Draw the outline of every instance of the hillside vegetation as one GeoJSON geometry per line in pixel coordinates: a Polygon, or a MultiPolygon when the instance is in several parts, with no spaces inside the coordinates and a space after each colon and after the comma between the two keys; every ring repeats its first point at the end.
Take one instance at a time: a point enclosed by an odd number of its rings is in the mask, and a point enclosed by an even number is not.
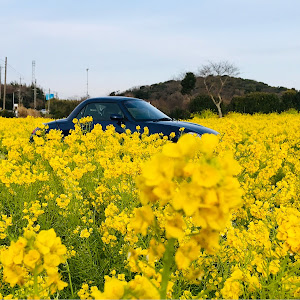
{"type": "MultiPolygon", "coordinates": [[[[292,108],[300,111],[300,92],[294,89],[289,90],[285,87],[272,87],[265,83],[247,79],[232,77],[228,77],[222,92],[223,103],[222,104],[222,110],[225,114],[231,111],[251,114],[258,112],[266,113],[275,112],[281,112],[292,108]]],[[[195,87],[187,94],[183,93],[182,84],[182,80],[174,80],[136,87],[131,88],[122,92],[117,91],[110,93],[110,95],[129,96],[143,99],[149,102],[172,117],[177,118],[188,118],[194,113],[199,113],[204,110],[208,109],[217,113],[216,107],[207,93],[204,83],[203,77],[196,77],[195,87]]],[[[17,83],[12,83],[7,86],[6,107],[8,110],[12,109],[13,95],[14,92],[15,103],[19,103],[19,94],[25,108],[33,108],[33,86],[22,85],[20,88],[17,83]],[[18,92],[21,87],[21,92],[18,92]]],[[[65,100],[51,99],[50,114],[48,117],[61,118],[68,116],[70,112],[81,102],[76,100],[65,100]]],[[[45,96],[41,88],[37,88],[37,109],[48,108],[48,104],[45,100],[45,96]]],[[[3,107],[2,99],[0,99],[0,107],[3,107]]]]}
{"type": "MultiPolygon", "coordinates": [[[[222,92],[222,96],[224,101],[223,106],[224,112],[233,111],[249,113],[260,112],[280,112],[292,108],[299,109],[299,92],[293,89],[289,90],[284,87],[272,87],[267,84],[253,80],[245,79],[241,78],[229,77],[222,92]]],[[[182,88],[180,80],[170,80],[165,82],[161,82],[156,84],[134,87],[123,92],[113,92],[109,95],[119,95],[130,96],[140,98],[147,100],[168,114],[175,117],[189,117],[190,113],[199,112],[206,109],[210,109],[216,112],[216,108],[206,91],[202,77],[196,77],[196,82],[195,87],[188,96],[181,93],[182,88]]]]}
{"type": "MultiPolygon", "coordinates": [[[[12,110],[13,108],[13,102],[15,103],[19,103],[21,102],[24,107],[27,108],[33,108],[34,106],[34,86],[32,85],[25,85],[27,84],[20,85],[16,82],[12,82],[6,86],[6,97],[5,106],[7,110],[12,110]]],[[[42,88],[38,87],[36,89],[36,97],[37,101],[36,104],[37,104],[36,108],[39,110],[43,108],[45,108],[45,95],[42,88]]],[[[3,96],[4,86],[2,83],[1,90],[0,108],[4,107],[3,106],[3,96]]]]}

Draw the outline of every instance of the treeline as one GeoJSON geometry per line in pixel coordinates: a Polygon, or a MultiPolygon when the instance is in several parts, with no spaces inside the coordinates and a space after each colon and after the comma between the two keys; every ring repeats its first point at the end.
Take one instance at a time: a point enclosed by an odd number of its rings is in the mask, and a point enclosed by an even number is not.
{"type": "MultiPolygon", "coordinates": [[[[27,108],[33,108],[34,106],[33,100],[34,98],[34,86],[32,85],[27,85],[25,84],[21,85],[16,82],[12,82],[6,86],[6,93],[5,106],[6,110],[13,110],[13,102],[16,103],[22,103],[23,106],[27,108]]],[[[39,110],[45,108],[45,95],[43,91],[40,87],[36,87],[36,109],[39,110]]],[[[2,83],[1,88],[1,92],[0,107],[3,108],[3,96],[4,86],[2,83]]]]}
{"type": "Polygon", "coordinates": [[[70,112],[81,102],[76,100],[66,100],[50,99],[50,111],[48,111],[49,106],[49,102],[45,100],[45,95],[44,91],[40,87],[36,87],[36,111],[33,110],[34,106],[34,86],[25,84],[21,85],[16,82],[12,82],[6,86],[6,94],[5,105],[6,111],[2,110],[3,106],[3,94],[4,88],[3,83],[1,87],[0,108],[0,116],[7,117],[15,117],[15,113],[13,111],[13,104],[16,103],[24,108],[21,115],[26,117],[26,109],[29,109],[30,113],[27,115],[42,116],[58,119],[66,117],[70,114],[70,112]],[[38,112],[44,110],[43,114],[38,112]],[[47,110],[47,113],[44,111],[47,110]]]}
{"type": "Polygon", "coordinates": [[[67,117],[81,101],[75,100],[63,100],[51,99],[50,106],[50,117],[57,119],[59,119],[67,117]]]}
{"type": "MultiPolygon", "coordinates": [[[[291,109],[295,109],[300,111],[300,92],[295,90],[286,90],[280,94],[261,92],[255,92],[249,93],[243,96],[234,96],[230,102],[230,103],[222,105],[222,110],[225,114],[231,112],[235,112],[251,114],[258,113],[268,113],[277,112],[279,113],[291,109]]],[[[187,108],[186,109],[176,108],[169,113],[171,117],[178,118],[189,118],[191,114],[195,113],[199,113],[204,110],[210,110],[215,113],[217,113],[217,109],[216,107],[208,95],[199,95],[193,98],[192,98],[187,108]]]]}
{"type": "MultiPolygon", "coordinates": [[[[300,93],[294,89],[290,90],[284,87],[273,87],[261,82],[241,78],[231,77],[227,77],[222,92],[222,100],[221,108],[224,115],[229,112],[236,112],[252,114],[261,112],[262,113],[280,112],[292,109],[300,110],[300,93]]],[[[189,87],[183,80],[173,80],[148,86],[136,87],[121,93],[119,92],[114,92],[110,95],[119,95],[130,96],[144,99],[150,102],[173,118],[180,119],[188,118],[194,113],[199,113],[205,110],[210,110],[218,114],[217,106],[214,104],[205,87],[203,77],[197,76],[192,83],[188,93],[184,92],[184,88],[189,87]]],[[[187,78],[188,72],[185,78],[187,78]]]]}
{"type": "MultiPolygon", "coordinates": [[[[263,85],[268,92],[262,91],[250,91],[246,92],[240,88],[238,92],[238,96],[234,95],[231,99],[226,98],[222,106],[222,110],[225,115],[230,112],[238,112],[251,114],[261,112],[261,113],[282,112],[293,108],[300,111],[300,92],[295,90],[289,90],[283,87],[277,88],[273,88],[261,83],[256,83],[261,87],[263,85]]],[[[160,87],[162,91],[168,90],[172,90],[168,83],[156,86],[155,98],[150,96],[149,89],[145,88],[136,88],[124,93],[111,93],[111,95],[121,95],[134,97],[143,99],[148,101],[175,119],[185,119],[191,117],[191,115],[206,110],[210,110],[215,113],[219,112],[209,96],[203,90],[201,94],[188,96],[180,94],[179,85],[177,85],[178,89],[176,92],[172,92],[166,99],[163,99],[158,90],[160,87]],[[172,103],[172,108],[168,107],[172,103]],[[167,99],[171,102],[166,103],[167,99]]],[[[71,112],[81,101],[73,100],[59,100],[53,99],[50,104],[50,116],[57,119],[67,117],[71,112]]],[[[230,89],[227,87],[226,93],[229,94],[230,89]]],[[[172,89],[176,83],[172,82],[172,89]]]]}
{"type": "MultiPolygon", "coordinates": [[[[207,110],[217,113],[218,111],[216,106],[207,92],[201,76],[191,76],[192,81],[187,83],[183,80],[173,80],[145,86],[135,87],[120,93],[119,91],[113,92],[109,95],[129,96],[143,99],[149,102],[170,116],[177,119],[182,119],[189,118],[192,114],[207,110]]],[[[272,87],[262,82],[227,76],[226,83],[222,91],[222,100],[221,108],[224,115],[229,112],[236,112],[252,114],[261,112],[262,113],[280,112],[292,109],[300,110],[300,92],[294,89],[289,90],[284,87],[272,87]]],[[[13,110],[13,98],[15,103],[19,103],[19,97],[23,106],[29,109],[33,109],[33,85],[27,86],[16,83],[12,83],[7,86],[6,99],[6,110],[13,110]]],[[[65,100],[51,99],[49,113],[41,115],[58,119],[67,117],[71,112],[84,98],[80,101],[74,100],[65,100]]],[[[49,104],[45,99],[45,95],[42,89],[37,86],[37,110],[45,109],[48,110],[49,104]]],[[[0,108],[3,107],[3,84],[2,86],[2,96],[0,100],[0,108]]],[[[6,116],[7,112],[2,111],[1,114],[6,116]]]]}

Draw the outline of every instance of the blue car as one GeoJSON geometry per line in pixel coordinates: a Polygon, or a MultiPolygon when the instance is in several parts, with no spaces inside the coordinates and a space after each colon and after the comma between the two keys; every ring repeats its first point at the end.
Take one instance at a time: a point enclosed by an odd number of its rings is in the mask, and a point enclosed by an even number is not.
{"type": "MultiPolygon", "coordinates": [[[[172,119],[149,103],[141,99],[126,97],[111,96],[107,97],[91,98],[80,103],[67,118],[53,121],[45,124],[49,126],[49,130],[54,129],[61,130],[64,136],[68,135],[71,129],[74,129],[73,119],[75,118],[80,119],[89,116],[93,118],[92,128],[95,124],[101,124],[104,130],[109,125],[113,125],[118,133],[124,132],[124,128],[121,125],[123,124],[133,132],[137,131],[136,127],[140,125],[140,132],[143,132],[143,127],[148,127],[149,131],[149,134],[161,133],[168,136],[174,131],[175,136],[172,140],[176,142],[181,134],[186,133],[191,133],[200,136],[205,133],[218,134],[218,132],[200,125],[188,122],[177,121],[172,119]],[[184,128],[184,130],[180,132],[179,128],[184,128]]],[[[32,133],[31,140],[33,140],[34,133],[40,128],[36,128],[32,133]]]]}

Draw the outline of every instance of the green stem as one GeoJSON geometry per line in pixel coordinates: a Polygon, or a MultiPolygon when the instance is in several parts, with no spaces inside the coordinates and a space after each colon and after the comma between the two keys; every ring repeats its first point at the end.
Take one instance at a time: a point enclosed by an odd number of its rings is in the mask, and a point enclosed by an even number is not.
{"type": "Polygon", "coordinates": [[[169,278],[171,274],[171,269],[172,265],[174,262],[174,250],[175,238],[170,238],[167,243],[166,248],[163,259],[163,264],[162,279],[161,284],[160,295],[161,299],[166,299],[168,282],[169,282],[169,278]]]}
{"type": "Polygon", "coordinates": [[[36,266],[33,273],[34,277],[34,297],[38,297],[39,298],[38,283],[38,274],[37,269],[38,267],[36,266]]]}
{"type": "Polygon", "coordinates": [[[70,288],[72,296],[73,299],[74,294],[72,284],[71,275],[68,263],[68,261],[66,261],[66,266],[68,274],[70,288]]]}

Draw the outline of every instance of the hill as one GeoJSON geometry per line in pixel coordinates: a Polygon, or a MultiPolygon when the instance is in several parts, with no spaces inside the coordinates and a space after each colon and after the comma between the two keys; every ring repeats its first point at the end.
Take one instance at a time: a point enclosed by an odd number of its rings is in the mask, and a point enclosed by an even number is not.
{"type": "MultiPolygon", "coordinates": [[[[200,95],[207,95],[202,77],[196,77],[196,86],[190,96],[184,95],[181,94],[181,80],[171,80],[150,85],[146,85],[132,88],[120,93],[113,92],[109,95],[117,95],[130,96],[143,99],[149,101],[154,105],[165,112],[171,114],[176,110],[189,110],[189,105],[194,98],[200,95]]],[[[276,94],[280,97],[288,89],[284,87],[272,87],[267,84],[253,80],[233,77],[229,77],[223,91],[224,106],[228,106],[234,97],[240,97],[248,94],[257,92],[262,93],[276,94]]],[[[211,108],[211,103],[209,103],[207,108],[211,108]]]]}
{"type": "MultiPolygon", "coordinates": [[[[293,89],[289,90],[284,87],[272,87],[265,83],[252,80],[234,77],[228,77],[227,81],[222,93],[223,100],[222,109],[223,113],[231,111],[250,113],[261,112],[266,113],[274,111],[278,112],[293,108],[300,110],[300,92],[293,89]]],[[[196,84],[190,95],[183,95],[181,92],[182,89],[181,80],[171,80],[150,85],[145,85],[131,88],[122,92],[113,92],[109,95],[129,96],[143,99],[150,102],[155,106],[172,117],[177,118],[188,118],[191,113],[200,112],[207,109],[217,112],[216,107],[207,94],[204,84],[203,77],[196,77],[196,84]]],[[[33,108],[33,85],[28,86],[24,85],[20,86],[16,83],[7,84],[6,103],[6,109],[11,110],[13,105],[13,99],[18,103],[20,98],[25,108],[33,108]]],[[[62,100],[54,99],[51,102],[50,115],[55,118],[62,118],[68,116],[73,109],[78,105],[79,101],[62,100]]],[[[45,96],[42,88],[37,88],[37,110],[45,108],[45,96]]],[[[3,94],[0,100],[0,110],[3,104],[3,94]]]]}

